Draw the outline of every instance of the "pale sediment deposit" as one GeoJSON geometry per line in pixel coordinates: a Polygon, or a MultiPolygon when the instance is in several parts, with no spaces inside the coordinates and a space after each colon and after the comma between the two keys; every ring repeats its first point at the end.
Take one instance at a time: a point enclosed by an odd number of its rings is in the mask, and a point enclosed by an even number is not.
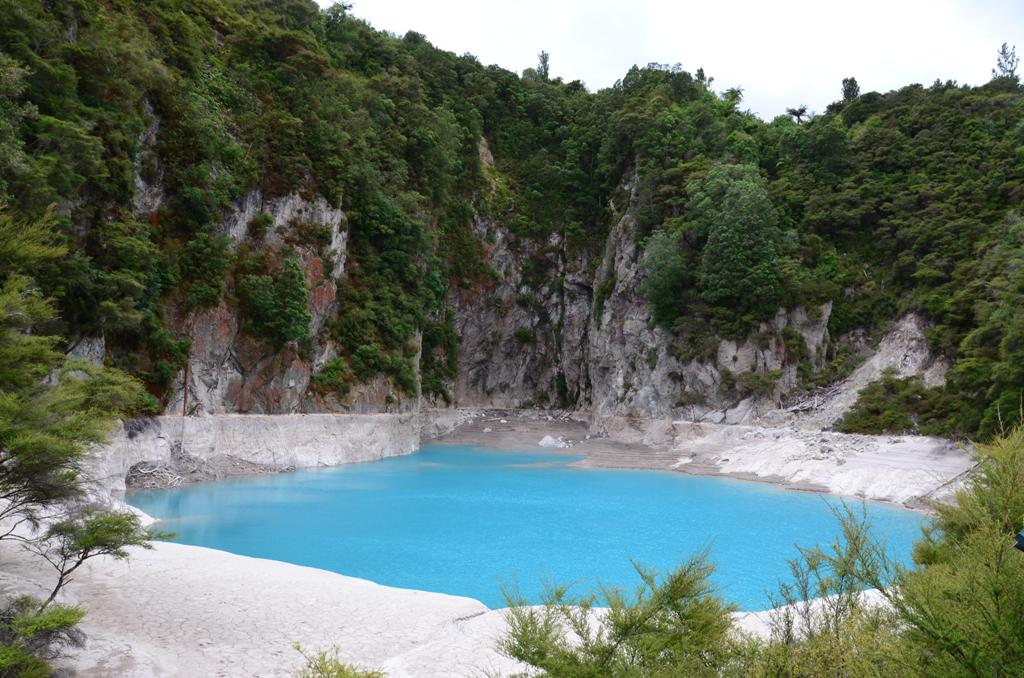
{"type": "Polygon", "coordinates": [[[681,471],[699,474],[709,473],[773,481],[798,489],[817,489],[838,495],[886,501],[909,505],[948,500],[974,463],[966,448],[942,439],[923,436],[872,436],[794,429],[712,425],[676,422],[677,437],[675,448],[681,455],[676,467],[681,471]]]}
{"type": "MultiPolygon", "coordinates": [[[[60,602],[77,604],[89,611],[81,627],[88,636],[87,645],[64,662],[81,678],[225,677],[250,676],[265,678],[292,676],[304,662],[294,646],[299,643],[305,651],[336,650],[341,659],[363,668],[383,670],[389,678],[422,678],[504,676],[527,668],[499,652],[496,645],[507,629],[505,610],[490,610],[476,599],[382,586],[369,581],[287,563],[236,555],[212,549],[161,542],[149,551],[133,548],[130,561],[97,560],[87,563],[61,595],[60,602]]],[[[37,560],[16,545],[0,541],[0,591],[44,595],[53,582],[49,572],[40,568],[37,560]]],[[[736,613],[737,630],[765,637],[770,632],[771,612],[736,613]]]]}
{"type": "Polygon", "coordinates": [[[886,501],[915,507],[949,498],[974,464],[968,447],[942,439],[923,436],[874,436],[802,429],[794,425],[771,426],[718,424],[680,420],[609,416],[588,423],[568,413],[558,416],[509,410],[475,412],[440,441],[532,450],[545,441],[558,443],[544,449],[583,456],[580,466],[669,470],[698,475],[719,475],[779,484],[794,489],[827,492],[847,497],[886,501]]]}
{"type": "Polygon", "coordinates": [[[163,486],[223,478],[227,476],[369,461],[415,452],[419,444],[418,416],[411,414],[351,414],[221,415],[197,417],[162,416],[123,422],[107,444],[94,449],[84,464],[84,473],[101,491],[120,493],[126,489],[125,479],[133,469],[139,479],[159,472],[165,479],[163,486]]]}
{"type": "MultiPolygon", "coordinates": [[[[504,615],[468,598],[388,587],[326,571],[274,561],[251,558],[199,547],[160,543],[151,552],[134,548],[129,562],[91,561],[76,574],[74,582],[60,598],[89,610],[82,627],[88,636],[86,648],[74,654],[70,662],[80,678],[228,677],[245,676],[273,677],[293,675],[303,663],[293,646],[298,642],[308,651],[337,648],[340,658],[366,668],[382,668],[390,678],[508,674],[517,664],[495,652],[495,642],[504,627],[504,615]]],[[[7,592],[43,594],[52,584],[51,573],[39,567],[39,561],[16,545],[0,541],[0,586],[7,592]]]]}
{"type": "MultiPolygon", "coordinates": [[[[914,505],[949,499],[974,464],[969,447],[934,437],[905,435],[872,436],[800,429],[794,426],[727,425],[673,420],[652,421],[607,417],[602,423],[610,437],[635,444],[645,444],[673,454],[672,469],[699,475],[722,475],[777,483],[796,489],[816,490],[846,496],[914,505]]],[[[596,455],[588,463],[606,466],[616,466],[615,456],[596,455]]]]}

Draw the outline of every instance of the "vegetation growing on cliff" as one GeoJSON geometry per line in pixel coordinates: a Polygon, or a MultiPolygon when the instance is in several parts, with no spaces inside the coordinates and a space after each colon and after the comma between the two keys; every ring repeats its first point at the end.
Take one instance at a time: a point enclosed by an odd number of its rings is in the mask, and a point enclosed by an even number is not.
{"type": "Polygon", "coordinates": [[[0,501],[0,520],[6,521],[0,539],[15,536],[22,527],[37,524],[41,512],[54,505],[79,498],[83,492],[77,477],[77,467],[88,445],[105,440],[117,414],[131,415],[153,410],[155,404],[134,380],[120,371],[70,360],[58,349],[60,337],[47,332],[55,319],[53,303],[31,276],[34,271],[62,257],[66,250],[57,241],[52,217],[48,216],[37,222],[19,222],[8,213],[0,212],[0,259],[0,501]]]}
{"type": "Polygon", "coordinates": [[[277,276],[249,274],[244,276],[238,285],[239,294],[246,314],[246,328],[255,335],[267,338],[279,350],[288,342],[308,339],[310,318],[305,274],[296,259],[285,259],[277,276]]]}
{"type": "MultiPolygon", "coordinates": [[[[265,329],[245,278],[233,275],[220,223],[233,203],[256,189],[266,199],[295,193],[341,206],[348,218],[348,254],[344,277],[337,283],[338,317],[326,329],[337,350],[331,373],[363,380],[382,373],[408,391],[417,337],[430,337],[431,350],[421,352],[422,381],[428,393],[446,395],[457,343],[446,307],[454,287],[486,289],[494,280],[472,222],[485,216],[504,225],[515,239],[539,244],[527,281],[529,287],[561,284],[552,264],[563,250],[596,261],[612,222],[629,211],[646,243],[644,288],[657,322],[676,333],[681,344],[701,345],[701,335],[744,335],[778,307],[834,302],[828,327],[834,337],[859,327],[874,332],[899,313],[914,309],[932,321],[931,342],[954,364],[945,392],[953,405],[934,426],[945,433],[987,436],[996,431],[999,411],[1012,419],[1024,385],[1019,348],[1019,207],[1024,197],[1024,106],[1011,52],[1005,49],[990,83],[975,88],[939,81],[886,93],[864,92],[848,77],[825,112],[763,121],[743,110],[741,90],[716,91],[704,71],[633,67],[615,86],[592,94],[580,83],[552,79],[542,64],[521,76],[434,48],[422,35],[391,36],[374,30],[341,5],[321,11],[311,0],[156,2],[69,0],[47,8],[35,2],[11,1],[0,15],[0,198],[21,218],[38,218],[53,203],[69,255],[37,272],[40,283],[57,302],[58,332],[68,341],[102,333],[117,364],[143,379],[153,394],[164,398],[191,340],[179,308],[193,312],[221,303],[248,305],[249,329],[277,346],[302,338],[301,332],[265,329]],[[139,187],[159,198],[139,201],[139,187]]],[[[269,225],[256,218],[249,234],[258,247],[269,225]]],[[[594,311],[604,310],[606,280],[593,293],[594,311]]]]}
{"type": "Polygon", "coordinates": [[[920,377],[901,378],[891,369],[884,372],[881,378],[862,389],[853,408],[846,412],[836,429],[848,433],[889,434],[928,434],[943,433],[938,427],[945,419],[946,409],[953,407],[946,399],[942,388],[927,388],[920,377]]]}

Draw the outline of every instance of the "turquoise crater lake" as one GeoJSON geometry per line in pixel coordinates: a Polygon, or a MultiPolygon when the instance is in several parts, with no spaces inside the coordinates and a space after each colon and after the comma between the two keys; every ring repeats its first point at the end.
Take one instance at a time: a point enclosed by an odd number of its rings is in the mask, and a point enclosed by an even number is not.
{"type": "MultiPolygon", "coordinates": [[[[796,556],[795,546],[831,542],[839,531],[829,506],[838,500],[823,495],[790,491],[766,484],[652,471],[573,468],[574,457],[531,452],[506,452],[468,446],[433,445],[409,456],[347,466],[233,480],[174,489],[132,492],[128,503],[167,522],[162,527],[177,534],[174,541],[325,569],[391,586],[470,596],[493,608],[505,606],[501,587],[514,581],[528,598],[537,602],[546,582],[575,582],[578,592],[592,591],[597,582],[632,589],[639,582],[629,558],[663,572],[710,545],[719,592],[745,610],[765,609],[780,580],[789,578],[787,560],[796,556]]],[[[907,560],[923,516],[884,504],[867,504],[875,532],[884,537],[893,555],[907,560]]]]}

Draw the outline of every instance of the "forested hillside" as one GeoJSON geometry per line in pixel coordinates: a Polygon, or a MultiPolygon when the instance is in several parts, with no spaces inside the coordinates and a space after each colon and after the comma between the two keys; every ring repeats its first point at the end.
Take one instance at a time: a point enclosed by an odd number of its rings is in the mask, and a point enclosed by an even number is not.
{"type": "MultiPolygon", "coordinates": [[[[816,116],[798,108],[768,123],[744,111],[741,90],[718,92],[707,74],[657,66],[631,69],[614,87],[596,92],[548,76],[546,54],[522,76],[438,49],[416,32],[398,37],[376,31],[339,5],[325,11],[306,0],[0,1],[0,200],[19,223],[39,220],[53,204],[68,256],[42,263],[34,273],[43,294],[56,300],[59,317],[36,330],[62,336],[69,350],[86,338],[102,337],[102,359],[139,377],[166,407],[193,351],[204,347],[196,318],[240,319],[230,356],[251,383],[309,371],[307,408],[345,409],[361,384],[386,384],[381,406],[418,395],[451,403],[466,325],[456,323],[510,278],[492,264],[495,246],[512,255],[515,306],[533,319],[513,333],[522,346],[579,342],[565,313],[553,315],[545,298],[579,296],[595,328],[615,279],[597,277],[613,228],[628,211],[643,249],[641,276],[631,282],[678,354],[698,361],[714,348],[710,338],[751,336],[781,308],[817,308],[831,301],[828,331],[835,338],[857,331],[874,337],[901,314],[913,311],[930,321],[929,342],[951,365],[944,386],[927,387],[912,378],[873,390],[860,427],[986,437],[1020,418],[1024,373],[1024,185],[1024,109],[1014,55],[1004,50],[991,81],[977,88],[942,81],[886,93],[861,92],[853,78],[837,84],[837,101],[816,116]],[[310,219],[311,206],[335,219],[310,219]],[[569,291],[566,270],[583,281],[569,291]],[[259,208],[240,209],[255,194],[259,208]]],[[[536,404],[584,407],[586,380],[551,358],[552,380],[531,387],[536,404]]],[[[849,370],[848,347],[836,341],[814,370],[795,344],[787,344],[804,390],[825,384],[849,370]]]]}

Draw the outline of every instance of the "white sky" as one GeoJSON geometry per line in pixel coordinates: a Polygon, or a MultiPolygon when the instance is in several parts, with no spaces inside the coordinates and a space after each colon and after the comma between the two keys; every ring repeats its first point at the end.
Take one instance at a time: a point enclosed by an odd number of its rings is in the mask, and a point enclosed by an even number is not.
{"type": "Polygon", "coordinates": [[[1016,44],[1024,58],[1024,0],[824,0],[786,3],[751,0],[679,0],[672,2],[641,0],[352,0],[352,13],[378,28],[402,35],[410,29],[425,35],[436,46],[459,54],[471,52],[484,64],[494,63],[516,72],[535,65],[538,52],[549,51],[552,76],[584,81],[591,90],[610,86],[634,64],[679,62],[690,73],[702,66],[718,92],[737,85],[744,89],[744,106],[768,119],[790,107],[805,104],[818,113],[839,97],[842,78],[855,75],[863,91],[886,91],[917,82],[928,86],[937,78],[979,85],[988,80],[1002,42],[1016,44]]]}

